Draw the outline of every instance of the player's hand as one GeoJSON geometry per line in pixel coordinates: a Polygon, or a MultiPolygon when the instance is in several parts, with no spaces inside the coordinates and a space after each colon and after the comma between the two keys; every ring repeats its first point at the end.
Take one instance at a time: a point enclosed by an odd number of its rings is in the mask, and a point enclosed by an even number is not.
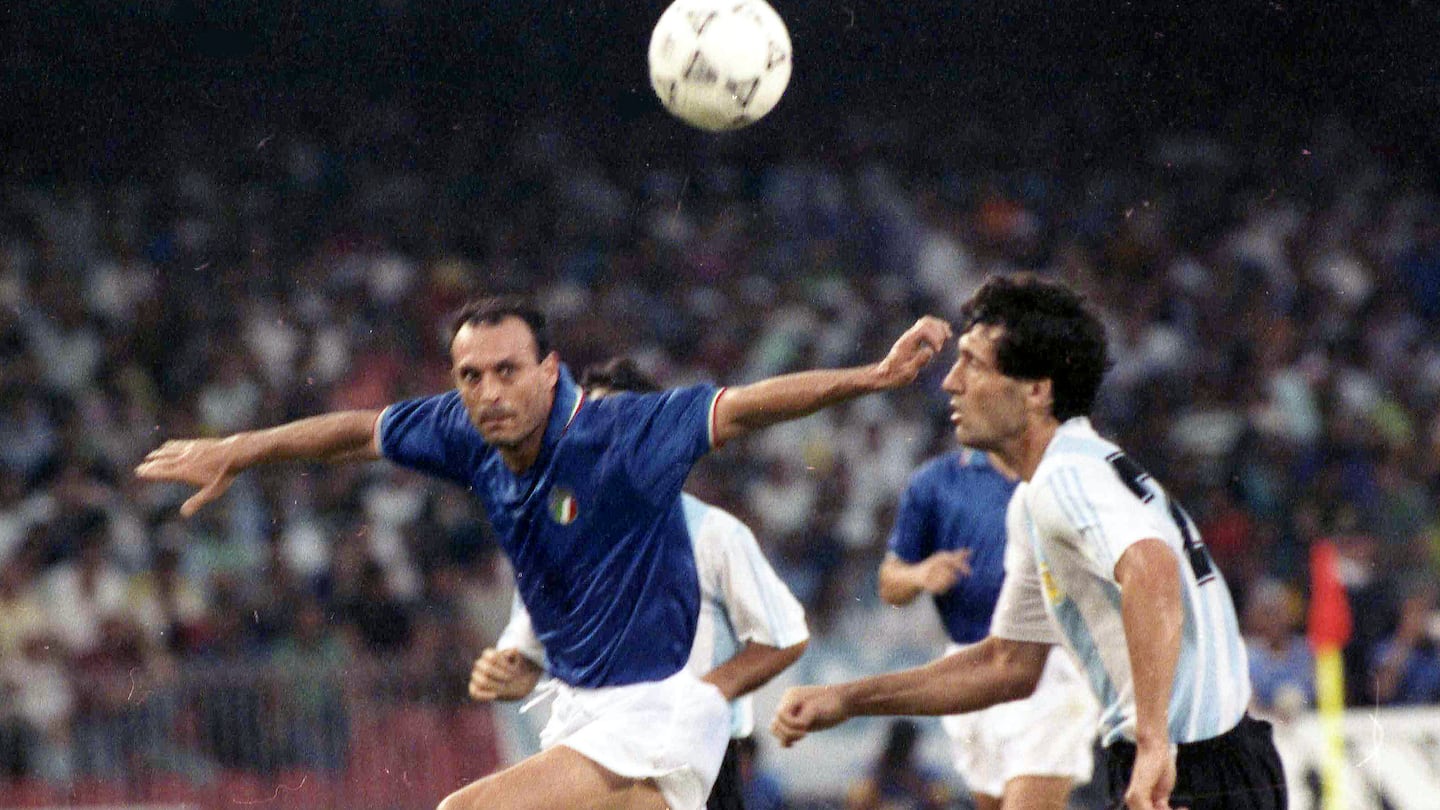
{"type": "Polygon", "coordinates": [[[925,591],[933,595],[943,594],[953,588],[960,577],[969,575],[972,571],[969,564],[970,548],[937,552],[920,563],[920,584],[925,591]]]}
{"type": "Polygon", "coordinates": [[[149,454],[135,469],[135,475],[144,480],[186,483],[199,488],[197,493],[185,501],[181,508],[181,515],[188,518],[205,505],[219,497],[226,491],[238,473],[233,439],[192,439],[167,441],[149,454]]]}
{"type": "Polygon", "coordinates": [[[1166,744],[1142,746],[1138,749],[1131,779],[1125,795],[1126,810],[1171,810],[1169,799],[1176,783],[1176,764],[1174,751],[1166,744]]]}
{"type": "Polygon", "coordinates": [[[951,327],[946,321],[932,316],[923,316],[897,340],[885,358],[875,367],[882,389],[896,388],[912,383],[921,369],[937,355],[952,335],[951,327]]]}
{"type": "Polygon", "coordinates": [[[771,726],[771,732],[783,747],[789,747],[812,732],[828,729],[848,719],[848,715],[838,689],[832,686],[807,686],[787,689],[780,702],[771,726]]]}
{"type": "Polygon", "coordinates": [[[511,700],[523,699],[533,691],[541,674],[541,669],[515,649],[499,650],[487,647],[473,664],[468,690],[471,698],[478,701],[511,700]]]}

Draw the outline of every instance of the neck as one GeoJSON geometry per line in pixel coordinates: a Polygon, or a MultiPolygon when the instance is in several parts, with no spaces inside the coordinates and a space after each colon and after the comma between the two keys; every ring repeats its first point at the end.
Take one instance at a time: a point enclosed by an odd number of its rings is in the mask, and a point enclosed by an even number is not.
{"type": "Polygon", "coordinates": [[[1052,417],[1046,416],[1034,422],[999,449],[991,452],[1000,462],[1003,470],[1012,473],[1027,482],[1031,480],[1047,448],[1059,426],[1059,422],[1052,417]]]}
{"type": "Polygon", "coordinates": [[[538,457],[544,433],[544,424],[516,444],[508,447],[498,448],[498,452],[504,464],[513,472],[518,474],[527,470],[534,464],[538,457]]]}

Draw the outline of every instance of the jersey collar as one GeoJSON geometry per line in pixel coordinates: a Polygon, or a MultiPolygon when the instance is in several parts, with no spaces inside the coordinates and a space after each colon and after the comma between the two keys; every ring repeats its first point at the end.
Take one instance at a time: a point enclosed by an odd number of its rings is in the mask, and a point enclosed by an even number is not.
{"type": "Polygon", "coordinates": [[[1074,416],[1059,425],[1042,455],[1042,459],[1058,452],[1063,452],[1063,448],[1070,439],[1081,439],[1099,437],[1089,418],[1085,416],[1074,416]]]}
{"type": "Polygon", "coordinates": [[[567,365],[560,363],[554,399],[543,438],[541,454],[547,457],[575,419],[585,399],[584,391],[575,382],[567,365]]]}

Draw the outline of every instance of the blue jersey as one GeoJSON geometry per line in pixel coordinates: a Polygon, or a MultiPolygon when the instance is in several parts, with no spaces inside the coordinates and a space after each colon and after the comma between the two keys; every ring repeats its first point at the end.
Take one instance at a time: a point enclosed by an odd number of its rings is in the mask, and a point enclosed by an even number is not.
{"type": "Polygon", "coordinates": [[[963,449],[932,459],[915,473],[901,499],[896,522],[888,543],[891,553],[906,563],[915,564],[940,551],[970,549],[971,574],[961,577],[950,590],[933,598],[948,635],[957,643],[973,643],[985,639],[1005,575],[1006,507],[1017,485],[997,470],[983,453],[963,449]]]}
{"type": "Polygon", "coordinates": [[[550,659],[551,674],[569,685],[591,688],[665,679],[684,667],[691,651],[700,606],[696,566],[680,500],[680,490],[694,462],[711,449],[713,410],[720,388],[697,386],[648,395],[619,394],[588,402],[563,365],[536,463],[520,474],[513,473],[473,427],[457,391],[392,405],[381,416],[379,435],[382,454],[392,461],[466,486],[481,500],[515,571],[517,588],[550,659]]]}

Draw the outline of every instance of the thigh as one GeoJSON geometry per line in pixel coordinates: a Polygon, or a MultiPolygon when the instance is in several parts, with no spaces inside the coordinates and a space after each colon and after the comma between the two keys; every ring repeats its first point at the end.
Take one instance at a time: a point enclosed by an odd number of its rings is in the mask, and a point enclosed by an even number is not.
{"type": "Polygon", "coordinates": [[[733,740],[728,745],[719,772],[706,803],[706,810],[744,810],[743,792],[738,759],[737,743],[733,740]]]}
{"type": "Polygon", "coordinates": [[[978,792],[972,790],[970,796],[976,810],[1001,810],[1002,806],[1002,797],[978,792]]]}
{"type": "Polygon", "coordinates": [[[1010,779],[1006,784],[1003,799],[1003,810],[1066,810],[1073,783],[1069,777],[1055,776],[1021,776],[1010,779]]]}
{"type": "Polygon", "coordinates": [[[647,780],[636,780],[618,776],[573,750],[563,746],[557,746],[468,785],[453,793],[441,803],[439,810],[551,810],[558,807],[597,810],[665,810],[666,805],[655,785],[647,780]]]}
{"type": "Polygon", "coordinates": [[[950,744],[953,766],[964,782],[967,789],[980,805],[980,810],[995,810],[1004,788],[1001,751],[1002,741],[995,732],[996,721],[991,719],[994,707],[975,712],[943,717],[941,723],[950,744]],[[982,797],[992,799],[997,803],[990,808],[984,806],[982,797]]]}

